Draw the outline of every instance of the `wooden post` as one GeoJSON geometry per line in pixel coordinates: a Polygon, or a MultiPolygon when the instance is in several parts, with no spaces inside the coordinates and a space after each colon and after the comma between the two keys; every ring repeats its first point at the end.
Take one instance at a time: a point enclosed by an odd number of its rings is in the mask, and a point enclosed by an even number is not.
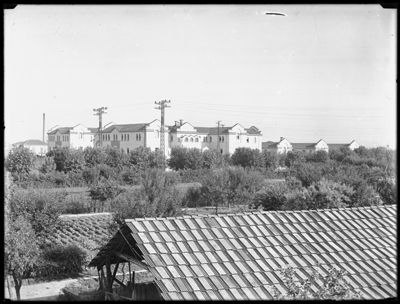
{"type": "Polygon", "coordinates": [[[106,290],[104,291],[107,291],[106,287],[108,286],[107,281],[107,279],[105,275],[104,276],[104,271],[102,266],[101,271],[101,275],[102,279],[104,282],[104,284],[102,284],[104,289],[106,290]]]}
{"type": "Polygon", "coordinates": [[[110,281],[112,281],[108,284],[110,284],[110,288],[112,288],[112,285],[115,279],[116,274],[120,263],[119,261],[120,259],[119,257],[117,263],[115,266],[114,271],[112,277],[110,281]]]}
{"type": "Polygon", "coordinates": [[[99,282],[99,286],[100,290],[103,290],[103,283],[102,278],[100,274],[100,270],[98,268],[98,274],[99,282]]]}
{"type": "Polygon", "coordinates": [[[111,269],[110,260],[110,256],[107,256],[106,259],[106,271],[107,281],[106,290],[111,293],[112,291],[112,278],[111,269]]]}

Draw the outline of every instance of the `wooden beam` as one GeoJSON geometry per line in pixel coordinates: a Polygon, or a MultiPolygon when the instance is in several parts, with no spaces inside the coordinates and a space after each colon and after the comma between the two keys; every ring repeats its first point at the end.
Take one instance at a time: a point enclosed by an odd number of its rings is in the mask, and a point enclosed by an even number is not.
{"type": "Polygon", "coordinates": [[[110,265],[111,267],[110,260],[110,256],[107,256],[106,261],[106,270],[107,282],[106,289],[108,292],[112,292],[112,285],[111,270],[110,265]]]}
{"type": "Polygon", "coordinates": [[[118,268],[118,267],[120,263],[120,261],[119,263],[120,259],[119,257],[116,265],[114,269],[114,272],[113,272],[110,284],[110,288],[112,287],[113,281],[117,278],[115,278],[118,268]]]}
{"type": "Polygon", "coordinates": [[[146,264],[132,257],[118,252],[112,251],[112,254],[123,259],[127,262],[132,262],[134,264],[147,270],[149,269],[149,266],[146,264]]]}

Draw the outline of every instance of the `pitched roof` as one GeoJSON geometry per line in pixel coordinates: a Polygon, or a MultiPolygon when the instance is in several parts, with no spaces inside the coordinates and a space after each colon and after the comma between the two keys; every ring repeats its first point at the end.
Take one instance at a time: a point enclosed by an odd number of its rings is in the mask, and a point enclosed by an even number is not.
{"type": "MultiPolygon", "coordinates": [[[[282,290],[283,281],[277,270],[289,264],[294,267],[299,277],[303,278],[314,269],[319,261],[324,276],[330,267],[347,270],[349,274],[345,277],[354,290],[360,291],[364,299],[381,299],[397,297],[397,274],[396,225],[397,209],[396,205],[387,206],[297,211],[251,212],[237,214],[198,216],[187,216],[172,218],[151,218],[128,220],[120,229],[121,233],[117,233],[89,264],[89,266],[101,266],[104,260],[104,256],[117,248],[117,244],[125,238],[130,244],[127,252],[154,275],[156,284],[164,300],[231,299],[273,299],[272,286],[282,290]]],[[[111,259],[111,263],[117,263],[117,257],[111,259]]]]}
{"type": "Polygon", "coordinates": [[[268,141],[266,142],[262,142],[262,149],[272,148],[276,148],[279,143],[280,142],[276,142],[268,141]]]}
{"type": "Polygon", "coordinates": [[[69,131],[74,128],[72,127],[61,127],[56,129],[55,129],[50,132],[46,133],[49,135],[52,135],[57,133],[58,130],[61,134],[63,134],[69,133],[69,131]]]}
{"type": "Polygon", "coordinates": [[[98,128],[94,128],[88,127],[89,131],[94,134],[98,132],[99,129],[98,128]]]}
{"type": "Polygon", "coordinates": [[[351,145],[349,144],[328,144],[329,148],[336,149],[343,147],[348,147],[351,145]]]}
{"type": "Polygon", "coordinates": [[[316,147],[314,146],[318,143],[291,143],[293,149],[311,149],[316,147]]]}
{"type": "Polygon", "coordinates": [[[47,146],[47,143],[41,140],[34,139],[30,139],[22,142],[19,142],[20,145],[43,145],[47,146]]]}
{"type": "Polygon", "coordinates": [[[136,132],[142,130],[146,124],[147,123],[140,123],[136,124],[118,124],[112,125],[102,130],[102,133],[109,133],[116,129],[120,132],[136,132]]]}

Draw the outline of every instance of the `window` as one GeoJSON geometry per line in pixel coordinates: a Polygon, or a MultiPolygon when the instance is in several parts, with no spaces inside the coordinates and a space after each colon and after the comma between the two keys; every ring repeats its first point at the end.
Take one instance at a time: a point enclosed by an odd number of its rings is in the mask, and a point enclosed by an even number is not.
{"type": "Polygon", "coordinates": [[[210,135],[210,142],[212,142],[212,137],[210,135]]]}
{"type": "Polygon", "coordinates": [[[188,138],[184,138],[186,139],[183,141],[188,142],[188,138]]]}
{"type": "Polygon", "coordinates": [[[141,141],[141,134],[136,134],[136,139],[137,141],[141,141]]]}
{"type": "Polygon", "coordinates": [[[103,142],[105,139],[105,135],[103,133],[102,138],[103,142]]]}
{"type": "Polygon", "coordinates": [[[156,130],[155,135],[156,138],[159,138],[160,136],[160,131],[158,130],[156,130]]]}
{"type": "Polygon", "coordinates": [[[127,153],[129,153],[129,148],[127,148],[127,153]]]}
{"type": "Polygon", "coordinates": [[[236,136],[237,140],[239,140],[240,139],[240,135],[238,133],[236,136]]]}
{"type": "Polygon", "coordinates": [[[220,150],[221,154],[223,154],[223,149],[220,150]]]}
{"type": "Polygon", "coordinates": [[[224,136],[222,136],[222,142],[224,142],[224,136]]]}
{"type": "Polygon", "coordinates": [[[220,135],[218,139],[219,141],[220,143],[221,141],[221,137],[220,135]]]}
{"type": "Polygon", "coordinates": [[[247,137],[247,143],[249,143],[249,137],[247,137]]]}
{"type": "Polygon", "coordinates": [[[195,142],[199,142],[199,139],[197,138],[195,138],[195,142]]]}
{"type": "Polygon", "coordinates": [[[83,137],[83,136],[82,132],[79,132],[79,139],[82,139],[83,137]]]}
{"type": "Polygon", "coordinates": [[[254,138],[254,143],[258,142],[257,141],[257,138],[255,136],[254,138]]]}
{"type": "Polygon", "coordinates": [[[171,142],[173,142],[173,136],[172,135],[170,136],[171,142]]]}
{"type": "Polygon", "coordinates": [[[193,142],[193,138],[190,138],[190,142],[193,142]]]}
{"type": "Polygon", "coordinates": [[[127,134],[127,139],[129,142],[129,134],[127,134]]]}

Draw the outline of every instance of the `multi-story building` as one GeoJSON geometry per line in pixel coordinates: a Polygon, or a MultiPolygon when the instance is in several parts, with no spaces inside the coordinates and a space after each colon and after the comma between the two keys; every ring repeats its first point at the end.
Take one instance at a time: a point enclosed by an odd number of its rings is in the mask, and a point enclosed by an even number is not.
{"type": "MultiPolygon", "coordinates": [[[[160,137],[161,122],[157,119],[149,123],[125,124],[120,124],[110,123],[101,131],[102,145],[103,147],[110,146],[119,148],[124,151],[128,152],[140,146],[149,147],[152,151],[160,149],[160,137]]],[[[165,146],[167,151],[168,143],[168,128],[165,128],[165,146]]],[[[96,147],[100,147],[99,133],[97,133],[95,139],[96,147]]]]}
{"type": "Polygon", "coordinates": [[[271,142],[273,141],[262,142],[262,149],[265,150],[269,150],[274,151],[278,153],[287,153],[288,151],[292,151],[292,144],[286,139],[282,137],[281,137],[279,142],[271,142]]]}
{"type": "Polygon", "coordinates": [[[56,126],[49,130],[47,134],[48,136],[48,148],[50,152],[55,147],[85,148],[89,146],[94,148],[94,137],[98,129],[96,128],[88,128],[81,124],[79,124],[73,127],[64,127],[56,126]]]}
{"type": "Polygon", "coordinates": [[[43,156],[47,153],[48,149],[48,144],[45,142],[41,140],[33,139],[29,139],[31,140],[21,141],[23,142],[18,142],[12,145],[12,146],[17,147],[22,146],[26,148],[30,148],[28,149],[33,152],[37,155],[43,156]]]}
{"type": "Polygon", "coordinates": [[[261,150],[261,143],[262,135],[260,130],[253,126],[249,128],[245,128],[238,123],[230,127],[195,127],[187,122],[184,123],[180,122],[176,122],[174,126],[169,127],[169,148],[178,147],[197,148],[203,151],[207,149],[219,149],[221,153],[228,154],[233,154],[236,148],[241,147],[247,147],[261,150]]]}

